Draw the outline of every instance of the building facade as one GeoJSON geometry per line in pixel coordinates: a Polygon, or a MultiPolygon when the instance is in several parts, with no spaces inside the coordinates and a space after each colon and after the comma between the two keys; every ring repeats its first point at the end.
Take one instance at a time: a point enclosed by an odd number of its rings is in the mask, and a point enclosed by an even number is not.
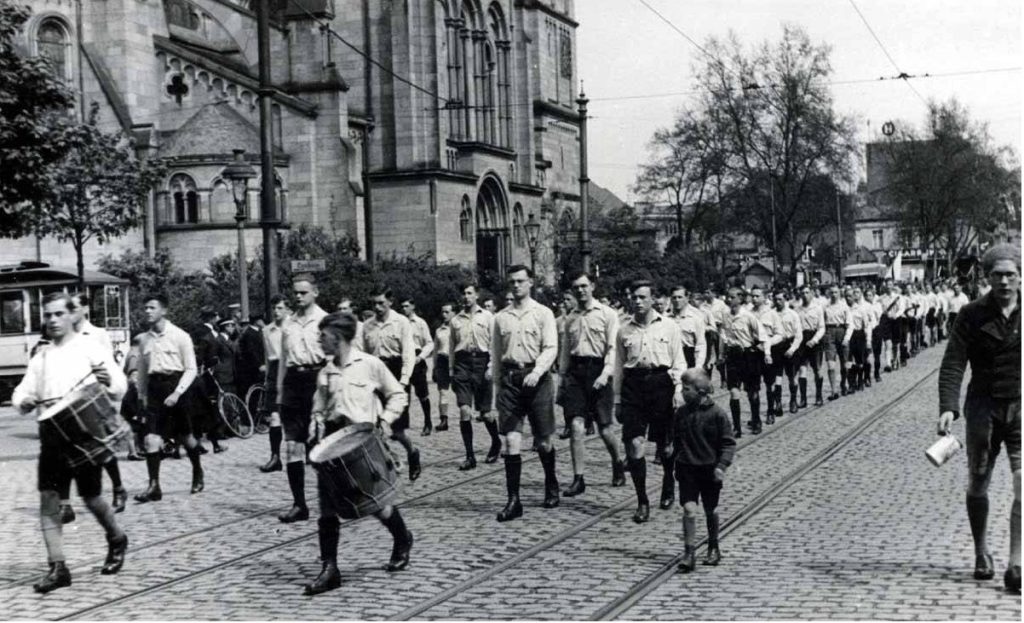
{"type": "MultiPolygon", "coordinates": [[[[304,223],[351,236],[376,255],[430,254],[439,262],[453,262],[501,273],[510,263],[530,261],[523,225],[532,213],[549,234],[558,222],[574,218],[579,208],[579,161],[574,8],[570,0],[276,0],[271,27],[275,196],[286,228],[304,223]]],[[[48,56],[55,71],[78,92],[81,112],[98,103],[102,127],[131,135],[140,157],[163,159],[169,172],[152,194],[143,226],[111,246],[90,248],[85,261],[125,248],[168,249],[185,269],[204,269],[211,257],[236,250],[235,209],[230,184],[220,175],[237,148],[259,169],[259,128],[256,17],[250,0],[26,0],[33,12],[19,43],[26,54],[48,56]]],[[[23,240],[0,251],[0,262],[27,259],[73,264],[74,253],[50,240],[23,240]]],[[[262,178],[250,183],[246,241],[253,247],[261,243],[259,197],[262,178]]],[[[541,248],[538,258],[551,258],[550,250],[541,248]]]]}

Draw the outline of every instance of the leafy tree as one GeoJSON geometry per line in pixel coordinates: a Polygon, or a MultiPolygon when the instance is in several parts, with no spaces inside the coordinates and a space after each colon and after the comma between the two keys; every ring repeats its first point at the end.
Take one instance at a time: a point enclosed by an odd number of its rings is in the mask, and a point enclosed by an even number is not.
{"type": "Polygon", "coordinates": [[[70,114],[74,101],[73,93],[63,82],[55,77],[47,60],[41,57],[31,58],[16,48],[16,37],[31,13],[27,7],[18,6],[7,0],[0,0],[0,236],[15,237],[28,233],[31,222],[20,215],[23,204],[36,202],[46,195],[50,186],[49,167],[62,158],[68,147],[64,133],[65,126],[71,122],[70,114]]]}
{"type": "Polygon", "coordinates": [[[69,242],[76,251],[79,280],[84,280],[84,245],[92,239],[103,245],[123,235],[140,223],[143,209],[152,188],[165,173],[162,164],[139,160],[135,155],[130,141],[119,133],[105,133],[97,127],[98,105],[93,104],[88,123],[66,125],[63,134],[67,147],[64,157],[49,171],[49,190],[36,205],[25,209],[25,214],[30,217],[34,231],[41,236],[52,236],[63,242],[69,242]]]}

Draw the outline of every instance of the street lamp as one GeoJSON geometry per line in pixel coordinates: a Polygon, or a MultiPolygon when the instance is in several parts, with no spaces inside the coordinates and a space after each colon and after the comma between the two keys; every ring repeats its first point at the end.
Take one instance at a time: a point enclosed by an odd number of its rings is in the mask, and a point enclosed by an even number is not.
{"type": "Polygon", "coordinates": [[[249,319],[249,309],[247,275],[247,267],[244,238],[244,225],[247,218],[248,186],[249,180],[258,176],[255,170],[244,161],[245,149],[233,149],[234,160],[222,170],[221,176],[231,183],[232,194],[236,209],[235,219],[237,226],[241,313],[243,319],[249,319]]]}
{"type": "Polygon", "coordinates": [[[536,255],[539,239],[541,225],[534,217],[534,213],[529,213],[527,221],[524,226],[526,234],[531,263],[531,271],[535,272],[536,255]]]}

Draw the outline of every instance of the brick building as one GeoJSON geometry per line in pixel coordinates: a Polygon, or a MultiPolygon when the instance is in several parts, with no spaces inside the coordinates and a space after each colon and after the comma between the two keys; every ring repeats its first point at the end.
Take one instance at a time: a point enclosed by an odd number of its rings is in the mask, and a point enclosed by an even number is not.
{"type": "MultiPolygon", "coordinates": [[[[510,263],[529,261],[523,225],[532,213],[549,233],[579,210],[574,0],[276,0],[271,28],[276,194],[286,224],[305,223],[352,235],[367,249],[366,230],[371,229],[374,254],[431,253],[439,263],[451,261],[499,272],[510,263]],[[367,194],[372,222],[365,223],[367,194]]],[[[167,248],[187,269],[203,269],[212,256],[235,250],[235,209],[229,184],[220,175],[235,149],[244,149],[255,166],[259,153],[256,19],[248,0],[25,0],[34,11],[18,42],[27,54],[48,56],[56,72],[78,92],[81,111],[97,101],[104,129],[120,129],[134,138],[140,157],[165,159],[169,174],[153,192],[143,227],[105,248],[90,247],[86,260],[125,248],[167,248]]],[[[0,262],[34,258],[61,264],[73,264],[73,252],[49,240],[22,239],[0,249],[0,262]]],[[[258,227],[260,178],[250,184],[248,245],[262,242],[258,227]]],[[[539,251],[540,266],[550,263],[550,248],[539,251]]]]}

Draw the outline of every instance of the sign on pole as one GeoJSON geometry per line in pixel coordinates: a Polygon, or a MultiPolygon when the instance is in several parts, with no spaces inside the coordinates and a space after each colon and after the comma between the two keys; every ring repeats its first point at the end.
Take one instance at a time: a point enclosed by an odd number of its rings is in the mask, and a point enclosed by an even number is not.
{"type": "Polygon", "coordinates": [[[322,259],[313,259],[309,260],[291,260],[291,273],[314,272],[322,272],[326,270],[326,260],[322,259]]]}

